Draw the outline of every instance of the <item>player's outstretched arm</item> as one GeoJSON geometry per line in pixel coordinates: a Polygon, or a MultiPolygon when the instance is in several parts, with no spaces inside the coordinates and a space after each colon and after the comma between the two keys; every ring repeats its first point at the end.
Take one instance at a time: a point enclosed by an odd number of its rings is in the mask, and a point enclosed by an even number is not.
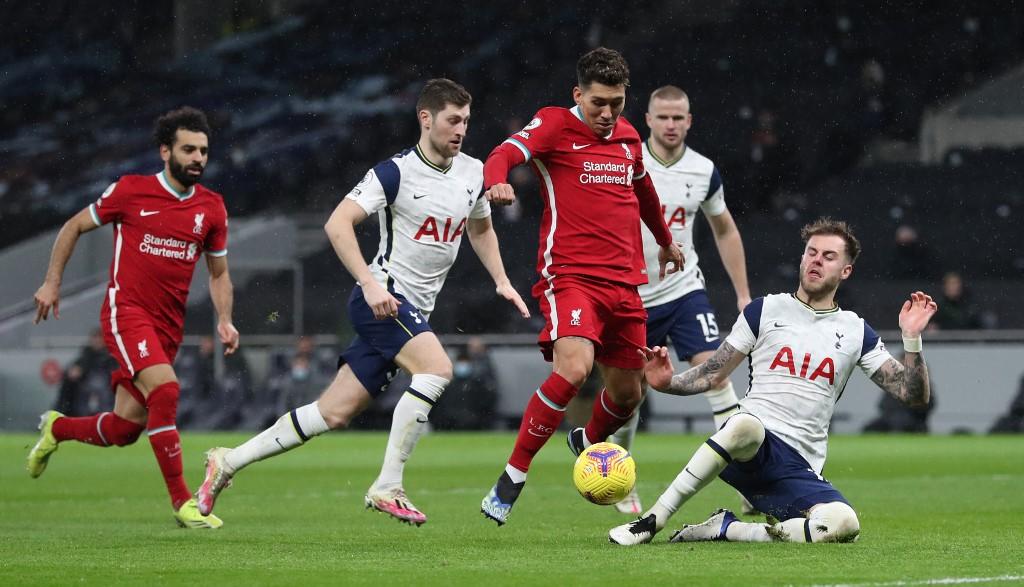
{"type": "Polygon", "coordinates": [[[93,230],[99,226],[94,220],[91,211],[87,208],[82,210],[66,222],[60,230],[54,244],[44,282],[34,295],[37,312],[33,322],[37,324],[41,320],[46,320],[52,308],[54,318],[59,319],[59,291],[65,267],[73,252],[78,239],[81,234],[93,230]]]}
{"type": "Polygon", "coordinates": [[[645,368],[645,375],[649,384],[658,391],[669,394],[686,396],[700,394],[712,389],[718,389],[724,386],[730,374],[744,359],[745,355],[734,348],[727,342],[723,342],[717,351],[705,362],[673,377],[671,364],[666,347],[645,348],[640,351],[647,361],[645,368]]]}
{"type": "Polygon", "coordinates": [[[750,303],[751,299],[747,276],[744,248],[741,235],[730,212],[726,209],[721,215],[706,215],[714,234],[716,246],[736,294],[738,311],[742,312],[746,305],[750,303]]]}
{"type": "Polygon", "coordinates": [[[207,266],[210,276],[209,286],[211,299],[218,316],[217,330],[221,343],[225,346],[224,355],[234,354],[239,345],[240,336],[233,323],[232,317],[233,307],[233,285],[230,278],[226,256],[215,256],[206,255],[207,266]]]}
{"type": "Polygon", "coordinates": [[[368,217],[366,211],[358,204],[346,197],[336,208],[325,225],[325,230],[334,249],[344,266],[363,289],[364,298],[378,320],[397,316],[399,301],[374,280],[356,239],[354,227],[368,217]]]}
{"type": "Polygon", "coordinates": [[[888,359],[871,377],[871,381],[907,405],[918,407],[927,405],[930,400],[930,383],[926,364],[922,352],[921,334],[927,326],[930,319],[937,310],[937,305],[930,296],[919,291],[911,294],[911,299],[904,303],[899,316],[899,321],[904,341],[904,354],[902,363],[894,359],[888,359]]]}
{"type": "Polygon", "coordinates": [[[496,288],[496,293],[513,304],[524,318],[530,318],[530,313],[525,303],[508,278],[501,258],[498,240],[490,216],[482,218],[470,218],[467,223],[468,234],[471,245],[484,266],[494,281],[496,288]]]}

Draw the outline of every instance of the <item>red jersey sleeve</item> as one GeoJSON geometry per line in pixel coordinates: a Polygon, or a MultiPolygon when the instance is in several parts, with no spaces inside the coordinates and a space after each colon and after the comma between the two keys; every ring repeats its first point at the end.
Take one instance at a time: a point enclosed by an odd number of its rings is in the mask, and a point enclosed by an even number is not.
{"type": "Polygon", "coordinates": [[[89,208],[90,214],[93,220],[98,226],[119,220],[123,217],[129,196],[129,189],[124,186],[127,181],[123,180],[112,183],[89,208]]]}
{"type": "Polygon", "coordinates": [[[223,256],[227,255],[228,225],[227,211],[221,203],[216,222],[212,225],[210,230],[207,234],[203,247],[207,255],[215,257],[223,256]]]}
{"type": "Polygon", "coordinates": [[[513,168],[551,150],[563,126],[563,119],[560,109],[548,107],[540,109],[525,127],[512,135],[492,151],[485,164],[484,174],[485,178],[484,189],[498,183],[507,183],[507,174],[513,168]]]}

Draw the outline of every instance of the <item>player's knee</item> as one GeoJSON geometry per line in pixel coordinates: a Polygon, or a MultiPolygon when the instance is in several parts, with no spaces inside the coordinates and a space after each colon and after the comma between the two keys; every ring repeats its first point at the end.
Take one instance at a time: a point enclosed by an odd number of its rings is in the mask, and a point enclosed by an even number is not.
{"type": "Polygon", "coordinates": [[[852,542],[858,538],[860,530],[859,519],[851,506],[842,502],[831,502],[815,506],[810,513],[809,522],[812,532],[815,542],[852,542]]]}
{"type": "Polygon", "coordinates": [[[733,459],[740,461],[748,461],[756,455],[765,438],[765,430],[760,420],[750,414],[740,413],[731,417],[721,429],[711,438],[725,449],[733,459]]]}
{"type": "Polygon", "coordinates": [[[446,356],[443,362],[438,362],[438,364],[433,366],[428,370],[428,374],[444,379],[447,382],[453,378],[453,365],[450,359],[449,360],[446,356]]]}
{"type": "Polygon", "coordinates": [[[351,409],[341,409],[341,406],[328,406],[320,405],[321,414],[329,428],[333,430],[345,428],[348,426],[355,415],[351,409]]]}
{"type": "Polygon", "coordinates": [[[590,367],[580,360],[559,365],[554,371],[577,389],[580,389],[586,381],[590,372],[590,367]]]}
{"type": "Polygon", "coordinates": [[[445,377],[432,374],[416,374],[412,377],[409,390],[428,400],[431,405],[435,404],[440,398],[450,381],[450,377],[445,377]]]}

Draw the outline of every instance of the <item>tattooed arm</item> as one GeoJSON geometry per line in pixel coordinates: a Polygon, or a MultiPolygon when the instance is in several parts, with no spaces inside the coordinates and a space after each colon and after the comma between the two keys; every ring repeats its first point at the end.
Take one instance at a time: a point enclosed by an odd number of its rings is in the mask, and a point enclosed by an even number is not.
{"type": "Polygon", "coordinates": [[[657,390],[667,394],[687,396],[703,393],[711,389],[722,388],[732,371],[742,362],[746,355],[738,351],[727,342],[723,342],[719,348],[707,361],[680,374],[673,376],[672,366],[666,347],[656,347],[652,349],[644,349],[643,353],[648,362],[645,368],[645,374],[650,385],[657,390]]]}
{"type": "Polygon", "coordinates": [[[919,291],[912,293],[909,300],[905,301],[899,316],[899,322],[904,340],[905,351],[902,363],[892,358],[888,360],[871,376],[871,380],[884,390],[909,406],[918,407],[927,405],[930,400],[930,388],[927,367],[920,349],[920,335],[938,308],[930,296],[919,291]],[[906,352],[906,345],[917,339],[916,352],[906,352]]]}
{"type": "Polygon", "coordinates": [[[904,403],[912,407],[922,407],[928,404],[930,400],[930,388],[927,367],[922,353],[905,352],[902,363],[891,357],[871,376],[871,380],[881,388],[904,403]]]}

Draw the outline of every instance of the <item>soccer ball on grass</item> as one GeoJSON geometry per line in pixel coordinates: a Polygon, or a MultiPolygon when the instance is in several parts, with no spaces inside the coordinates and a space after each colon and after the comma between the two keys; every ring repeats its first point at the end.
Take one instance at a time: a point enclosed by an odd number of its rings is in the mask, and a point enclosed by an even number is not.
{"type": "Polygon", "coordinates": [[[636,481],[635,462],[627,450],[615,443],[601,442],[590,446],[579,455],[573,468],[573,481],[580,494],[590,502],[600,505],[611,505],[623,500],[634,488],[636,481]]]}

